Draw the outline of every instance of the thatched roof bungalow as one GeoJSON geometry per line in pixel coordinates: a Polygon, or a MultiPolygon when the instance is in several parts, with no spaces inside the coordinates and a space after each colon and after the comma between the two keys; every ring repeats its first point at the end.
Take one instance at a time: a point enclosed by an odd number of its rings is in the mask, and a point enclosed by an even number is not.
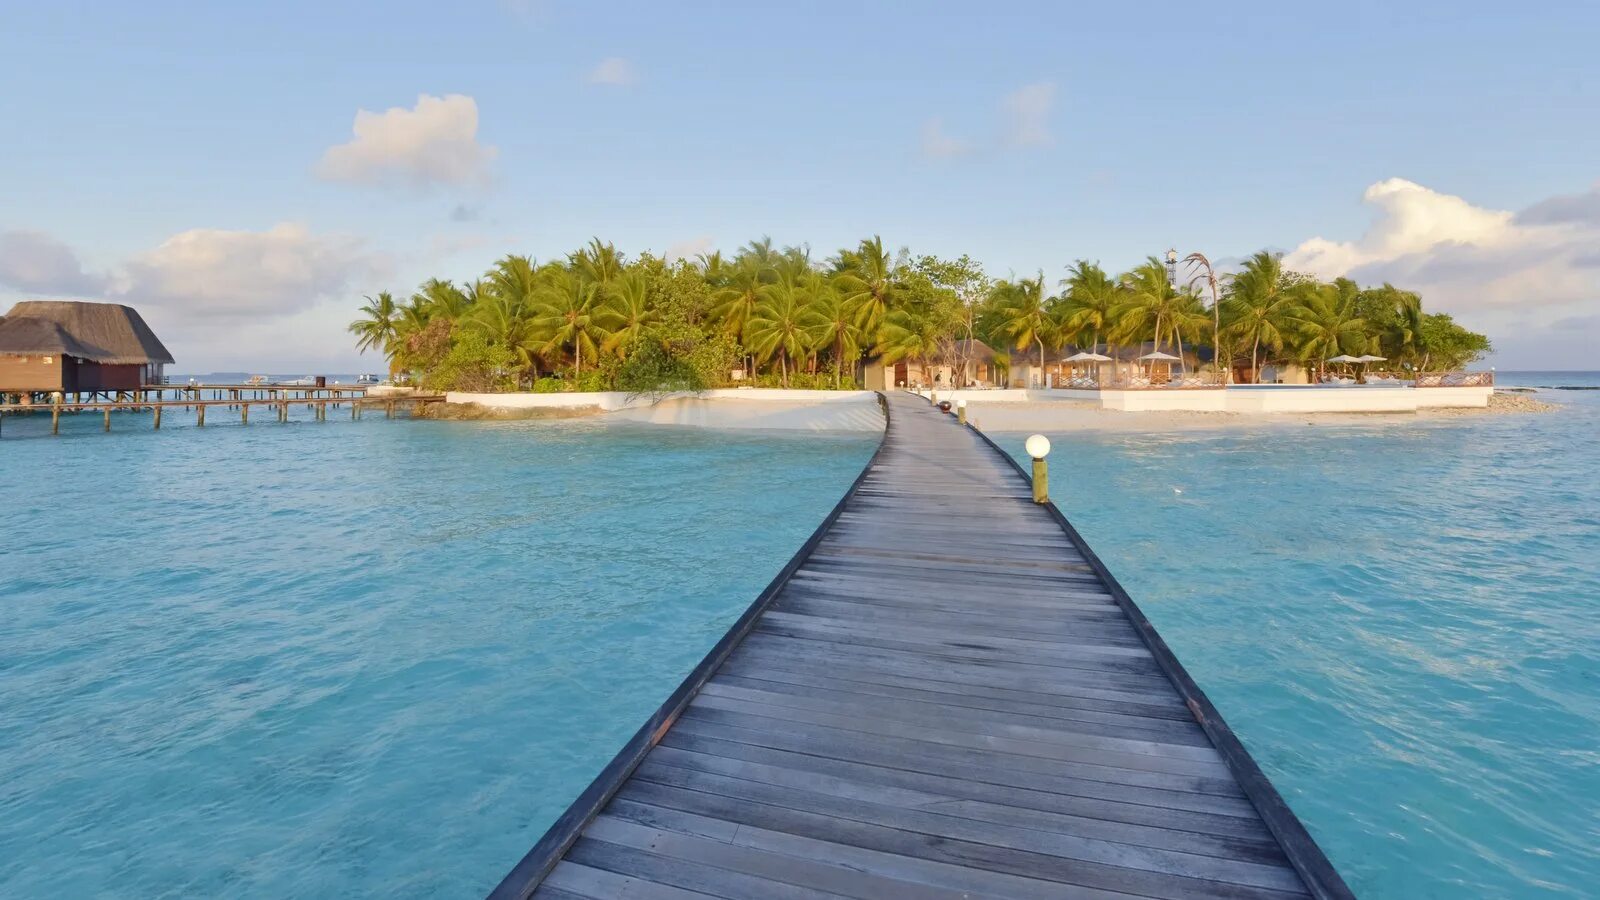
{"type": "Polygon", "coordinates": [[[0,393],[95,392],[133,390],[160,381],[164,366],[175,360],[139,314],[131,307],[115,304],[74,301],[25,301],[15,304],[0,321],[0,393]]]}

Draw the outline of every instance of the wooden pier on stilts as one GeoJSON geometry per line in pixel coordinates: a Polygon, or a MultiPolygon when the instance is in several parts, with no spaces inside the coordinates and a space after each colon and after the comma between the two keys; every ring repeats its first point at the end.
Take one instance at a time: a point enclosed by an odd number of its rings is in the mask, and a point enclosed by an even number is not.
{"type": "Polygon", "coordinates": [[[887,431],[877,453],[844,498],[762,595],[494,891],[495,898],[965,898],[1350,898],[1351,893],[1305,829],[1138,608],[1053,503],[1036,504],[1023,471],[985,436],[912,394],[896,393],[886,398],[887,431]]]}

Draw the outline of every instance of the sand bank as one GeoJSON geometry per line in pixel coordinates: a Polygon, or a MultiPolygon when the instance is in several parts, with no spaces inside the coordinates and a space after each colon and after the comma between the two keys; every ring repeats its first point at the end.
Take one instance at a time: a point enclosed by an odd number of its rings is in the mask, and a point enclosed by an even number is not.
{"type": "Polygon", "coordinates": [[[872,432],[882,431],[884,422],[875,391],[814,391],[767,389],[718,389],[693,394],[635,395],[622,392],[481,394],[449,393],[441,418],[532,418],[585,416],[602,416],[610,420],[704,428],[872,432]]]}

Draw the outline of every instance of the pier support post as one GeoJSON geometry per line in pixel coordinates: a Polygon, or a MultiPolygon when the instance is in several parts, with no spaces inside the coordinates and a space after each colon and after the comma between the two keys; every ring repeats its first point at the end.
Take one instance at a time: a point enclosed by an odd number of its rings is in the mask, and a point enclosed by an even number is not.
{"type": "Polygon", "coordinates": [[[350,404],[352,415],[352,421],[359,420],[360,416],[360,405],[359,401],[354,401],[350,404]]]}
{"type": "Polygon", "coordinates": [[[386,418],[393,419],[395,414],[395,402],[391,400],[386,402],[386,418]]]}
{"type": "Polygon", "coordinates": [[[108,406],[103,409],[104,414],[103,419],[103,430],[108,433],[111,429],[111,407],[108,406]]]}
{"type": "Polygon", "coordinates": [[[58,400],[52,407],[52,422],[51,431],[52,435],[59,435],[60,406],[58,400]]]}
{"type": "Polygon", "coordinates": [[[241,425],[248,425],[249,411],[249,406],[247,402],[240,405],[241,415],[241,425]]]}
{"type": "Polygon", "coordinates": [[[205,418],[206,406],[202,404],[198,404],[197,407],[198,412],[197,419],[197,427],[204,427],[205,423],[205,418]]]}
{"type": "Polygon", "coordinates": [[[159,430],[161,426],[162,408],[161,406],[154,406],[153,430],[159,430]]]}
{"type": "Polygon", "coordinates": [[[1048,467],[1046,458],[1050,450],[1050,442],[1044,435],[1034,434],[1025,441],[1025,450],[1032,459],[1032,477],[1033,501],[1037,504],[1048,503],[1048,467]]]}

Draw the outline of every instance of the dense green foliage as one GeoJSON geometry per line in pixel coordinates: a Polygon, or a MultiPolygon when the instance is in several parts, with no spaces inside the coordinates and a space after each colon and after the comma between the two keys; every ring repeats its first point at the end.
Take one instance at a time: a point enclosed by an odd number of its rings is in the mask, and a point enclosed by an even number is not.
{"type": "Polygon", "coordinates": [[[990,279],[975,261],[890,253],[876,236],[819,262],[804,247],[774,248],[770,239],[751,242],[729,258],[717,253],[671,262],[649,254],[630,260],[599,238],[561,260],[538,264],[526,256],[506,256],[480,278],[463,284],[430,278],[402,304],[386,291],[370,299],[350,328],[360,349],[384,352],[392,374],[406,373],[430,388],[444,390],[695,390],[729,384],[739,369],[750,384],[836,388],[857,386],[858,364],[866,356],[925,362],[936,358],[961,367],[976,338],[998,351],[998,365],[1044,361],[1047,352],[1069,347],[1101,349],[1145,343],[1221,348],[1220,357],[1249,374],[1272,362],[1297,362],[1316,368],[1332,356],[1374,354],[1419,369],[1453,369],[1469,364],[1491,349],[1487,338],[1459,327],[1448,315],[1424,313],[1419,295],[1387,285],[1364,289],[1346,278],[1326,283],[1283,268],[1280,257],[1261,251],[1234,272],[1219,275],[1201,253],[1185,259],[1189,282],[1174,284],[1165,265],[1154,256],[1119,276],[1081,259],[1069,267],[1057,293],[1042,272],[1031,278],[990,279]]]}

